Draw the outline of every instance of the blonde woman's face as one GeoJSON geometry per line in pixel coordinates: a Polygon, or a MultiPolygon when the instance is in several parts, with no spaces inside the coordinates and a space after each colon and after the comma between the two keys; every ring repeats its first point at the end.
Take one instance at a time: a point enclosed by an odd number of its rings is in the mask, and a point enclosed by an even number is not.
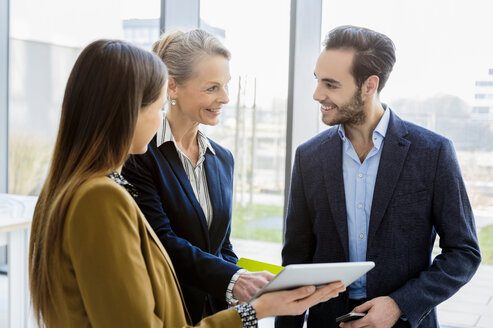
{"type": "Polygon", "coordinates": [[[162,91],[158,99],[153,103],[140,109],[130,151],[129,154],[142,154],[146,152],[148,144],[157,131],[163,120],[163,110],[166,100],[166,87],[162,91]]]}
{"type": "Polygon", "coordinates": [[[223,105],[229,103],[228,90],[228,84],[230,80],[229,65],[229,60],[221,56],[209,56],[202,59],[198,62],[194,68],[196,75],[187,81],[182,85],[177,85],[174,94],[169,96],[178,103],[170,108],[173,110],[178,110],[191,121],[208,125],[216,125],[219,121],[219,117],[223,105]]]}

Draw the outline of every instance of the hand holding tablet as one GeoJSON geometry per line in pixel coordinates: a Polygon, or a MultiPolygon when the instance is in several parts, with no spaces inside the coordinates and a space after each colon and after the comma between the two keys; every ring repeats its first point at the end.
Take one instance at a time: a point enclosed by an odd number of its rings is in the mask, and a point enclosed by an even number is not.
{"type": "Polygon", "coordinates": [[[341,282],[333,282],[321,288],[317,289],[313,285],[309,286],[305,286],[290,290],[275,291],[263,294],[256,299],[250,302],[257,314],[257,318],[260,319],[271,316],[295,315],[299,315],[303,313],[309,308],[333,298],[337,297],[337,296],[346,289],[341,282]]]}
{"type": "Polygon", "coordinates": [[[342,263],[324,263],[298,264],[288,265],[268,283],[261,289],[257,293],[250,301],[251,302],[263,294],[268,292],[291,289],[302,286],[308,286],[313,285],[317,286],[326,284],[337,281],[341,281],[346,288],[353,282],[375,266],[374,262],[344,262],[342,263]]]}
{"type": "Polygon", "coordinates": [[[269,316],[288,315],[298,315],[303,313],[310,307],[338,296],[351,283],[374,267],[374,262],[353,262],[351,263],[324,263],[288,265],[257,293],[249,302],[254,308],[257,314],[258,320],[269,316]],[[315,286],[322,286],[316,290],[315,286]]]}

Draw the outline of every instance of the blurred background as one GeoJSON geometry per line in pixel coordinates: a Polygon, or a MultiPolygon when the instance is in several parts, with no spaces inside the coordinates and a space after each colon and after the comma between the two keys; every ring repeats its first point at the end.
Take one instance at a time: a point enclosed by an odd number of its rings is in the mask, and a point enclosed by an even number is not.
{"type": "MultiPolygon", "coordinates": [[[[475,215],[483,256],[482,270],[490,270],[493,263],[493,44],[491,36],[491,17],[493,2],[477,0],[394,1],[390,0],[363,1],[303,0],[84,0],[0,0],[0,193],[37,196],[43,183],[57,131],[64,88],[71,69],[82,48],[94,39],[107,38],[124,39],[148,50],[164,30],[200,27],[216,35],[231,51],[230,103],[223,107],[220,125],[203,128],[207,135],[232,151],[235,158],[235,178],[232,234],[234,246],[239,255],[279,264],[283,233],[283,221],[294,149],[302,142],[326,128],[320,121],[317,105],[312,98],[316,83],[313,77],[314,66],[325,34],[334,27],[347,24],[365,26],[386,34],[394,41],[397,51],[397,62],[381,97],[399,116],[444,135],[453,141],[475,215]]],[[[461,296],[439,312],[441,322],[451,327],[493,327],[493,281],[480,271],[478,289],[461,296]],[[465,304],[472,299],[479,300],[481,304],[465,304]]],[[[2,229],[2,215],[12,207],[12,201],[0,198],[0,327],[16,327],[9,315],[8,264],[13,261],[8,249],[10,230],[2,229]]]]}

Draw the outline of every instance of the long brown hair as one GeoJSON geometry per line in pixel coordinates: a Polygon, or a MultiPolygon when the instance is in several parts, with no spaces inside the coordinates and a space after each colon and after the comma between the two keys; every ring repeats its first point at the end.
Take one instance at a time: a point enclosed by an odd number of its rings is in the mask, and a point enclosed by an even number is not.
{"type": "Polygon", "coordinates": [[[56,306],[50,299],[57,287],[56,280],[56,272],[49,271],[54,259],[59,255],[65,218],[73,194],[82,183],[93,177],[106,175],[123,164],[129,152],[138,116],[139,110],[158,99],[167,79],[167,71],[165,66],[157,56],[122,41],[114,40],[99,40],[88,45],[79,56],[70,74],[65,91],[58,134],[49,171],[36,205],[33,218],[29,251],[29,281],[33,308],[37,324],[41,325],[44,314],[49,307],[56,306]]]}

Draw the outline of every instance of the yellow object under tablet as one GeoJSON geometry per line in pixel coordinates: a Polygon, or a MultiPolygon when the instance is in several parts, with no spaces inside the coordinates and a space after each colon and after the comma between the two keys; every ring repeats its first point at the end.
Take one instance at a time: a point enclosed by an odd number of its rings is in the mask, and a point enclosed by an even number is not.
{"type": "Polygon", "coordinates": [[[266,271],[270,272],[275,275],[279,273],[284,267],[264,262],[254,260],[245,258],[240,258],[238,262],[235,264],[249,271],[266,271]]]}

